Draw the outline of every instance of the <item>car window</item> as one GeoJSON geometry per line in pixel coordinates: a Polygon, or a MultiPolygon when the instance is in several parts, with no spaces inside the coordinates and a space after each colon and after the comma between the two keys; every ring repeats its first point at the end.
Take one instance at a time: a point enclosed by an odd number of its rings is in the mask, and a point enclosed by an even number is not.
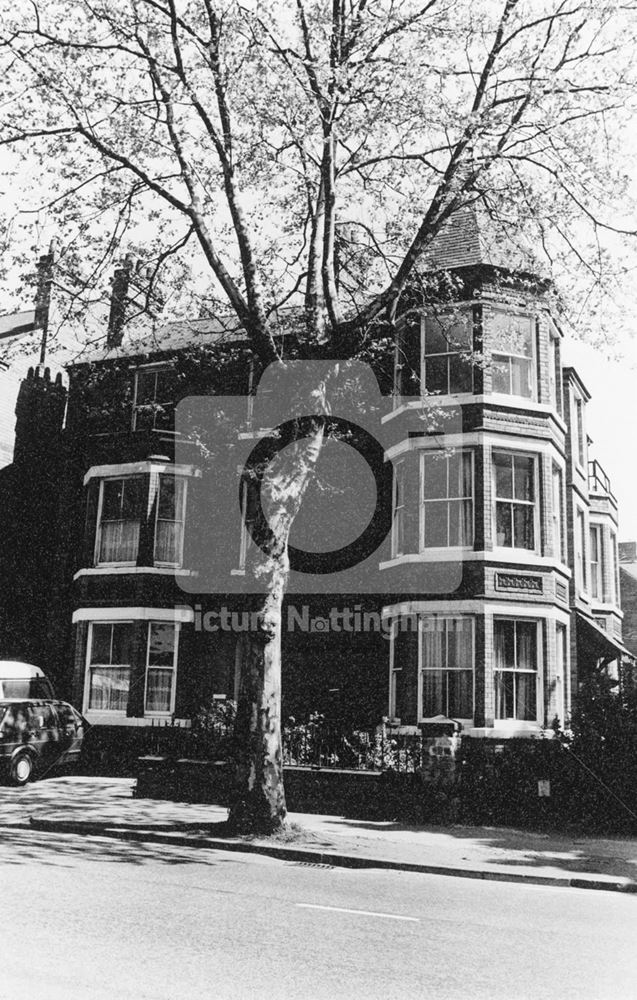
{"type": "Polygon", "coordinates": [[[63,727],[70,726],[70,725],[75,726],[77,720],[75,712],[71,706],[63,703],[57,703],[56,708],[60,723],[63,727]]]}
{"type": "Polygon", "coordinates": [[[46,729],[58,726],[57,716],[54,709],[51,705],[42,703],[30,706],[31,724],[34,729],[46,729]]]}
{"type": "Polygon", "coordinates": [[[29,714],[27,706],[23,705],[14,705],[11,710],[12,718],[12,731],[16,738],[20,739],[24,733],[29,729],[29,714]]]}
{"type": "Polygon", "coordinates": [[[8,707],[3,710],[4,713],[0,722],[0,732],[5,738],[13,735],[15,730],[15,716],[12,707],[8,707]]]}

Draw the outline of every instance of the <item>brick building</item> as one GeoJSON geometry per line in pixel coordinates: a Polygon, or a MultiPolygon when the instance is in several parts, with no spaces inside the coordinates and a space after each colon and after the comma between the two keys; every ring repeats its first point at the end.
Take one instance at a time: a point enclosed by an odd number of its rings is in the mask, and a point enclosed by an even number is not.
{"type": "MultiPolygon", "coordinates": [[[[623,656],[617,558],[617,508],[607,479],[597,462],[589,460],[585,421],[589,395],[574,370],[562,364],[562,336],[551,310],[551,285],[530,256],[468,209],[456,217],[431,250],[420,282],[397,320],[392,402],[382,421],[382,438],[393,469],[391,528],[379,541],[363,591],[296,594],[287,600],[284,640],[284,713],[299,716],[318,710],[342,723],[373,727],[385,716],[397,730],[439,732],[453,722],[467,734],[486,737],[532,736],[569,717],[573,696],[586,671],[608,667],[623,656]],[[436,417],[423,420],[423,406],[436,417]]],[[[252,387],[257,381],[239,331],[206,321],[169,325],[150,341],[135,344],[120,338],[122,289],[117,294],[105,349],[69,368],[68,394],[62,383],[35,369],[23,383],[18,409],[16,457],[4,508],[9,513],[13,543],[2,570],[12,582],[11,599],[5,598],[5,623],[12,621],[11,652],[40,662],[95,726],[131,734],[159,721],[176,719],[186,725],[202,702],[235,694],[237,645],[251,598],[238,584],[250,546],[242,529],[229,539],[209,492],[222,480],[237,481],[236,455],[231,447],[210,466],[196,444],[174,430],[175,402],[194,393],[246,396],[245,413],[229,434],[256,433],[252,387]],[[223,535],[215,572],[217,591],[198,587],[206,572],[203,561],[223,535]]]]}

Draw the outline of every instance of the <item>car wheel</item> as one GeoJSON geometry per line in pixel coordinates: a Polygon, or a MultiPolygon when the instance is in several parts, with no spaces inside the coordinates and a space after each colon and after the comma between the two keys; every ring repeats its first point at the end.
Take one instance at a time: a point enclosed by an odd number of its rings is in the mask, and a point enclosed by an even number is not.
{"type": "Polygon", "coordinates": [[[11,762],[10,777],[11,784],[17,786],[24,786],[30,779],[33,772],[33,762],[30,754],[22,752],[15,756],[11,762]]]}

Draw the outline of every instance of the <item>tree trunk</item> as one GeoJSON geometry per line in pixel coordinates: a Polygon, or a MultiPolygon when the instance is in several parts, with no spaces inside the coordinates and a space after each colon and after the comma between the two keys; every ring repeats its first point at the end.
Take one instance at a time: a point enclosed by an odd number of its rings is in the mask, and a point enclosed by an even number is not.
{"type": "Polygon", "coordinates": [[[262,596],[253,603],[249,630],[241,636],[239,696],[235,729],[236,798],[230,810],[228,824],[234,832],[271,834],[284,825],[286,814],[282,759],[281,708],[281,665],[282,609],[289,571],[288,542],[290,531],[320,453],[323,437],[323,418],[314,419],[311,434],[299,427],[299,439],[268,467],[267,475],[259,479],[261,501],[268,517],[252,536],[260,542],[251,569],[262,596]]]}

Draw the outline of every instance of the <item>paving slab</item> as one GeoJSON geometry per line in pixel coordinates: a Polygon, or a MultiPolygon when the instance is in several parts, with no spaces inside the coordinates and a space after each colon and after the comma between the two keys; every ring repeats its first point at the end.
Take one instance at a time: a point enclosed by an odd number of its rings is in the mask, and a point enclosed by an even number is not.
{"type": "Polygon", "coordinates": [[[99,836],[238,851],[250,851],[312,863],[359,867],[379,867],[481,878],[637,892],[637,840],[577,837],[489,827],[437,827],[412,826],[390,821],[362,821],[337,816],[290,813],[291,830],[277,838],[228,838],[223,828],[228,810],[219,806],[133,798],[134,779],[72,776],[44,780],[19,789],[0,787],[0,825],[6,828],[17,827],[99,836]]]}

